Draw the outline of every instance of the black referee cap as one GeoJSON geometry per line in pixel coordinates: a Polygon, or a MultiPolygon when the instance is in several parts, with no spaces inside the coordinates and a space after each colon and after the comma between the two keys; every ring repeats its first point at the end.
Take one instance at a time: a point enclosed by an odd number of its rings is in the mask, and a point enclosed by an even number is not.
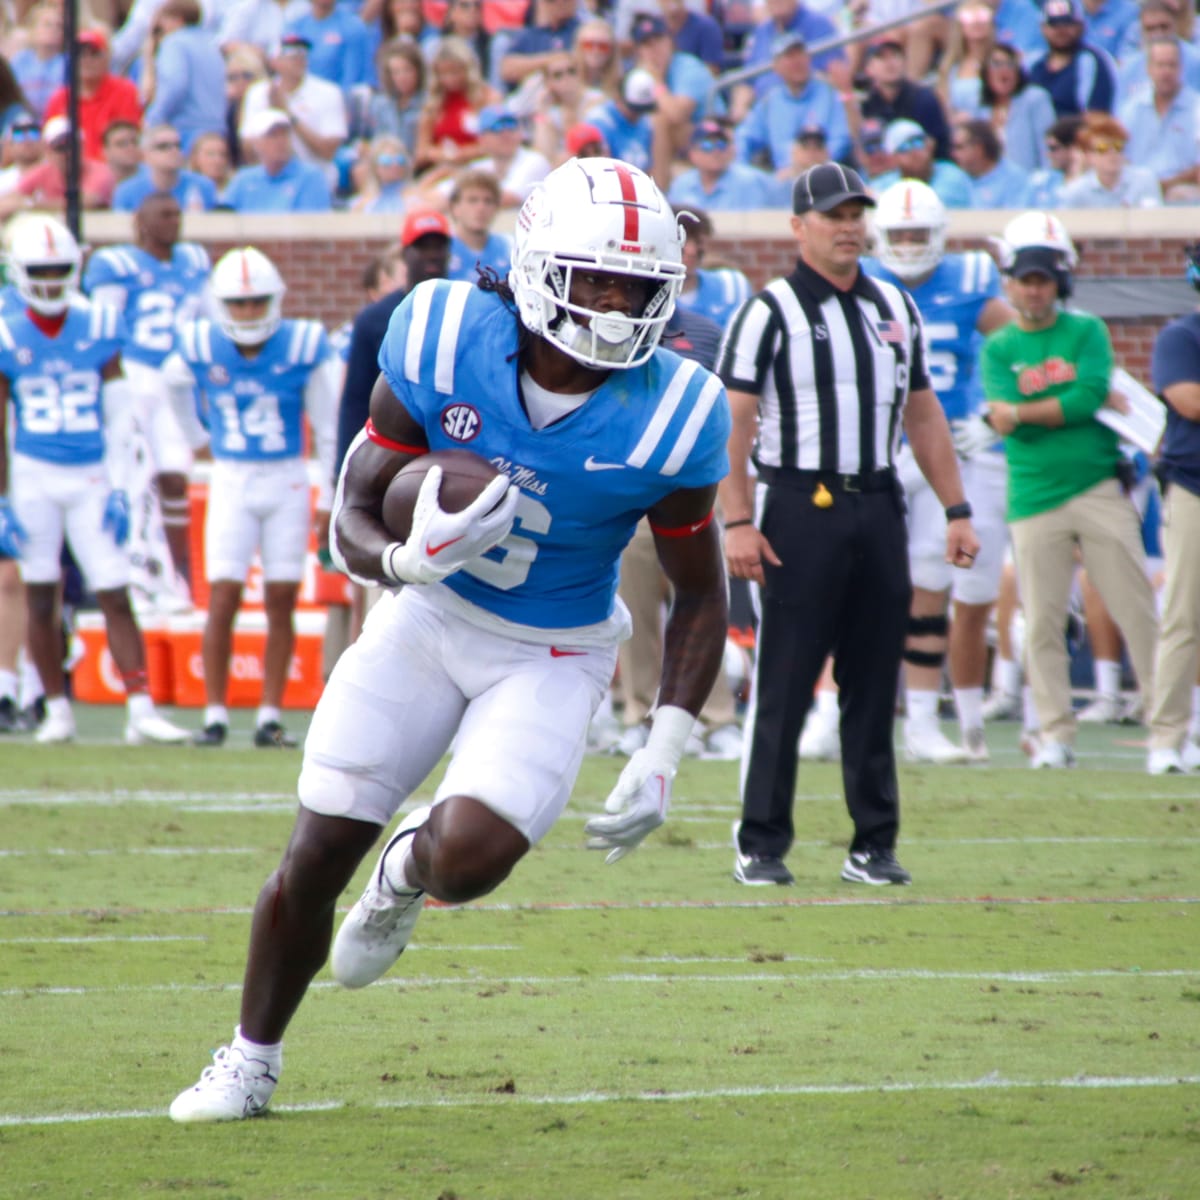
{"type": "Polygon", "coordinates": [[[867,192],[861,176],[854,170],[836,163],[824,163],[806,169],[794,182],[792,197],[794,214],[800,214],[810,211],[828,212],[842,203],[856,201],[874,208],[876,202],[867,192]]]}

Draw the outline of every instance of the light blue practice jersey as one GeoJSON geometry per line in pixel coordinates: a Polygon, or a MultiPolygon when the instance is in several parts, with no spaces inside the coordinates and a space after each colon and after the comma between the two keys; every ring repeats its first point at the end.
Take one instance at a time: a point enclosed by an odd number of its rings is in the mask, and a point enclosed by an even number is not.
{"type": "Polygon", "coordinates": [[[721,381],[697,364],[660,348],[643,367],[615,371],[575,412],[536,431],[526,415],[519,388],[518,318],[502,297],[466,283],[437,280],[420,283],[395,310],[380,352],[379,365],[399,401],[424,430],[431,449],[467,448],[489,460],[522,489],[513,532],[486,556],[447,578],[446,585],[471,603],[506,620],[541,629],[561,629],[601,623],[614,611],[619,559],[643,514],[673,491],[715,485],[728,471],[729,406],[721,381]]]}
{"type": "Polygon", "coordinates": [[[983,338],[976,328],[980,315],[989,300],[1003,296],[999,273],[992,258],[982,250],[946,254],[927,280],[916,286],[905,283],[873,257],[863,260],[865,273],[906,289],[915,300],[922,319],[927,350],[927,366],[931,382],[949,420],[957,420],[973,414],[982,404],[983,392],[977,369],[979,351],[983,338]]]}
{"type": "Polygon", "coordinates": [[[184,322],[199,315],[211,266],[208,252],[198,244],[181,242],[174,245],[170,262],[163,262],[135,245],[104,247],[92,255],[84,275],[84,290],[90,295],[102,288],[104,301],[116,304],[120,298],[131,340],[124,350],[126,358],[159,368],[173,349],[177,330],[184,322]]]}
{"type": "Polygon", "coordinates": [[[696,287],[678,298],[679,307],[701,314],[716,322],[724,330],[729,321],[751,294],[750,282],[741,271],[727,268],[715,269],[697,269],[696,274],[696,287]]]}
{"type": "Polygon", "coordinates": [[[217,460],[266,461],[300,457],[303,453],[304,393],[310,377],[331,354],[327,336],[319,321],[285,319],[253,358],[244,357],[236,344],[208,318],[185,323],[180,332],[177,349],[195,377],[198,417],[210,432],[212,456],[217,460]]]}
{"type": "Polygon", "coordinates": [[[80,296],[71,303],[61,330],[54,338],[44,334],[23,310],[8,310],[0,318],[0,374],[9,380],[15,423],[13,450],[25,456],[61,465],[92,465],[103,460],[105,452],[104,418],[101,393],[103,368],[121,352],[127,335],[120,313],[113,307],[92,304],[80,296]]]}

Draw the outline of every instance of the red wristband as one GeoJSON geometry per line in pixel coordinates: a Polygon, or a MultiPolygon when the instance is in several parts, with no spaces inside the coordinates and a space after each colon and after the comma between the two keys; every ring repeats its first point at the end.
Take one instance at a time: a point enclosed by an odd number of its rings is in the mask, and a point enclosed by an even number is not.
{"type": "Polygon", "coordinates": [[[390,438],[378,431],[369,417],[364,428],[368,439],[386,449],[414,456],[424,455],[429,452],[429,447],[405,444],[390,438]]]}

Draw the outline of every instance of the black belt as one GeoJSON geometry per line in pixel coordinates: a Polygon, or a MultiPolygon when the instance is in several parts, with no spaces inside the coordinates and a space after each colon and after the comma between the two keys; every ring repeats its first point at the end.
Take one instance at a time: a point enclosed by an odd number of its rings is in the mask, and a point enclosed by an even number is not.
{"type": "Polygon", "coordinates": [[[854,474],[840,474],[829,472],[767,466],[758,466],[758,476],[768,485],[812,491],[822,485],[831,492],[856,493],[886,492],[896,489],[897,480],[894,470],[890,468],[854,474]]]}

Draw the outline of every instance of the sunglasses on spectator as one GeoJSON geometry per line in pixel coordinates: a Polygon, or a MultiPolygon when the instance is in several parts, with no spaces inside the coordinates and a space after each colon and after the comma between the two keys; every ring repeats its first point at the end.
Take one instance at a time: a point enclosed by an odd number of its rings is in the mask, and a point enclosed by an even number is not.
{"type": "Polygon", "coordinates": [[[899,145],[896,150],[897,153],[904,153],[924,149],[926,145],[926,135],[922,134],[910,138],[899,145]]]}
{"type": "Polygon", "coordinates": [[[155,151],[161,151],[178,150],[182,148],[182,144],[179,139],[159,141],[151,144],[149,148],[155,151]]]}
{"type": "Polygon", "coordinates": [[[1010,68],[1015,69],[1016,63],[1010,56],[1001,54],[993,56],[989,59],[988,65],[992,68],[997,69],[1010,68]]]}
{"type": "Polygon", "coordinates": [[[1123,152],[1126,143],[1124,141],[1112,139],[1097,138],[1090,141],[1088,148],[1092,151],[1100,153],[1115,152],[1123,152]]]}
{"type": "Polygon", "coordinates": [[[28,125],[24,126],[16,126],[9,130],[9,134],[10,138],[15,141],[30,141],[37,140],[41,137],[41,132],[39,127],[35,125],[28,125]]]}
{"type": "Polygon", "coordinates": [[[407,164],[407,159],[403,154],[397,153],[385,153],[380,155],[375,159],[377,166],[384,167],[388,167],[401,166],[407,164]]]}
{"type": "Polygon", "coordinates": [[[695,148],[704,151],[716,151],[728,149],[730,143],[728,139],[715,137],[704,137],[692,143],[695,148]]]}
{"type": "Polygon", "coordinates": [[[226,75],[226,80],[230,82],[252,82],[255,78],[255,74],[250,71],[229,71],[226,75]]]}
{"type": "Polygon", "coordinates": [[[613,50],[613,43],[609,41],[592,39],[582,39],[579,44],[582,49],[587,50],[601,50],[607,52],[613,50]]]}
{"type": "Polygon", "coordinates": [[[578,73],[576,66],[570,66],[548,72],[548,77],[555,80],[567,77],[575,77],[578,73]]]}

